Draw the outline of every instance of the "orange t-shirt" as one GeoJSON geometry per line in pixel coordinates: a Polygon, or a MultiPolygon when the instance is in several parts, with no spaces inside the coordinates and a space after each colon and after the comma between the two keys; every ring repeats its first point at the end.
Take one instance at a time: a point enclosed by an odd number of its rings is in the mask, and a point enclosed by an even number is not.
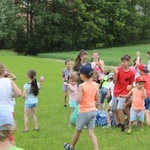
{"type": "Polygon", "coordinates": [[[133,96],[132,99],[132,108],[136,110],[141,110],[145,109],[145,105],[143,104],[145,104],[144,99],[142,92],[142,90],[140,90],[135,87],[135,89],[134,87],[131,91],[133,96]]]}
{"type": "Polygon", "coordinates": [[[82,100],[79,104],[79,111],[80,113],[87,112],[91,111],[96,110],[95,105],[95,98],[98,88],[97,84],[94,82],[85,82],[81,84],[83,88],[82,99],[82,100]]]}

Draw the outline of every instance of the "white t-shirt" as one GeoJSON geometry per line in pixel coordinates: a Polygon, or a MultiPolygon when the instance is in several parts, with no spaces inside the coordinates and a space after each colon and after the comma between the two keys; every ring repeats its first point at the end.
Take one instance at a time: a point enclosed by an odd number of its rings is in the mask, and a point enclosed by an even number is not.
{"type": "Polygon", "coordinates": [[[109,88],[111,92],[111,96],[113,96],[114,90],[114,85],[113,81],[112,81],[108,83],[106,87],[108,90],[109,88]]]}
{"type": "Polygon", "coordinates": [[[12,98],[12,86],[9,78],[0,78],[0,105],[3,105],[8,108],[9,111],[14,112],[14,106],[12,98]]]}

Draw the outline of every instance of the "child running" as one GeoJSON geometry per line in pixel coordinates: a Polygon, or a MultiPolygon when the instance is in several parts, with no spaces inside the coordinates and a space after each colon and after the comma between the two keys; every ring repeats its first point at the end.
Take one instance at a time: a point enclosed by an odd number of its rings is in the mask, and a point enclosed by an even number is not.
{"type": "Polygon", "coordinates": [[[31,112],[32,119],[33,117],[34,125],[34,131],[39,131],[38,125],[37,122],[37,118],[35,114],[36,107],[38,102],[38,97],[37,97],[39,93],[40,85],[37,81],[36,78],[36,72],[33,70],[29,70],[27,74],[27,77],[29,81],[29,82],[23,85],[24,89],[22,97],[25,99],[25,104],[24,117],[24,121],[25,127],[24,132],[28,132],[29,131],[28,127],[29,121],[29,116],[31,112]]]}
{"type": "Polygon", "coordinates": [[[141,131],[143,131],[142,126],[143,121],[144,123],[144,112],[145,108],[144,104],[145,104],[144,102],[147,97],[146,92],[146,90],[144,88],[144,83],[146,82],[142,76],[138,76],[140,77],[137,77],[135,81],[137,86],[132,89],[131,90],[128,94],[124,95],[120,95],[120,97],[128,98],[129,97],[132,95],[132,105],[130,111],[130,116],[129,131],[128,129],[127,134],[130,134],[132,131],[132,127],[134,122],[134,120],[135,122],[138,117],[139,123],[138,122],[139,126],[139,127],[141,131]]]}
{"type": "Polygon", "coordinates": [[[89,65],[84,65],[80,70],[80,78],[84,81],[83,83],[79,85],[79,88],[77,100],[79,104],[79,111],[76,122],[76,128],[74,136],[72,141],[71,144],[67,143],[64,143],[64,148],[67,150],[74,150],[76,144],[79,138],[80,134],[84,127],[85,126],[87,126],[88,133],[93,144],[94,150],[99,150],[98,142],[97,138],[94,133],[95,121],[96,114],[95,101],[98,101],[99,99],[99,90],[97,85],[98,84],[92,81],[93,70],[91,66],[89,65]]]}
{"type": "Polygon", "coordinates": [[[68,90],[66,82],[67,84],[68,82],[68,78],[70,73],[72,69],[72,64],[70,60],[68,58],[66,61],[65,59],[65,64],[66,68],[63,68],[62,73],[63,86],[64,94],[64,108],[68,107],[67,106],[67,100],[68,90]]]}
{"type": "Polygon", "coordinates": [[[23,149],[12,145],[9,140],[9,138],[13,133],[14,135],[15,129],[16,131],[16,126],[14,122],[13,116],[11,111],[7,110],[9,109],[4,106],[0,105],[0,150],[23,150],[23,149]]]}

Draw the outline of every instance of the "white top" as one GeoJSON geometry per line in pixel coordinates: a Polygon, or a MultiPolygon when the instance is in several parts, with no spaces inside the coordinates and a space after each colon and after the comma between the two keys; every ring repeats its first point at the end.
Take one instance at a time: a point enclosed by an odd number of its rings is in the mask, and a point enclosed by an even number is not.
{"type": "Polygon", "coordinates": [[[3,105],[8,108],[9,111],[14,112],[14,107],[12,97],[12,86],[9,78],[0,78],[0,105],[3,105]]]}
{"type": "Polygon", "coordinates": [[[114,85],[113,81],[112,81],[108,83],[106,87],[108,90],[109,88],[111,92],[111,96],[113,96],[114,91],[113,93],[114,89],[114,85]]]}
{"type": "Polygon", "coordinates": [[[71,92],[69,89],[69,100],[73,101],[77,101],[77,93],[78,89],[77,88],[77,84],[73,85],[72,86],[69,82],[69,85],[72,90],[71,92]]]}

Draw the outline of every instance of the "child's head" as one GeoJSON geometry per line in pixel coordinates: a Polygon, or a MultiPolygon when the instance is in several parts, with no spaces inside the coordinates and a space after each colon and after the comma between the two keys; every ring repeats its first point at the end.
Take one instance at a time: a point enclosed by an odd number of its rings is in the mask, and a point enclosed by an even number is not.
{"type": "Polygon", "coordinates": [[[37,96],[39,92],[37,84],[36,75],[36,71],[34,70],[29,70],[27,74],[27,75],[31,82],[31,91],[30,92],[34,94],[36,96],[37,96]]]}
{"type": "Polygon", "coordinates": [[[138,67],[138,69],[142,75],[144,73],[149,73],[147,66],[143,64],[139,64],[138,67]]]}
{"type": "Polygon", "coordinates": [[[1,63],[0,64],[0,75],[4,75],[5,70],[6,70],[5,66],[1,63]]]}
{"type": "Polygon", "coordinates": [[[66,60],[65,61],[66,68],[70,69],[72,66],[72,64],[70,60],[68,59],[66,60]]]}
{"type": "Polygon", "coordinates": [[[104,75],[107,75],[112,71],[109,69],[104,71],[104,75]]]}
{"type": "Polygon", "coordinates": [[[92,67],[89,65],[85,65],[81,67],[83,68],[80,69],[80,76],[82,78],[81,76],[83,75],[88,79],[90,79],[93,75],[94,71],[92,67]]]}
{"type": "Polygon", "coordinates": [[[93,81],[96,82],[98,81],[99,77],[99,76],[98,72],[94,72],[92,78],[93,76],[93,81]]]}
{"type": "Polygon", "coordinates": [[[7,110],[9,109],[4,106],[0,106],[0,141],[3,141],[9,138],[10,136],[11,135],[15,132],[16,128],[16,126],[14,122],[13,116],[11,111],[7,110]]]}
{"type": "Polygon", "coordinates": [[[109,73],[107,77],[108,82],[109,81],[112,81],[114,76],[114,73],[109,73]]]}
{"type": "MultiPolygon", "coordinates": [[[[135,66],[137,61],[137,58],[134,58],[133,62],[133,66],[135,66]]],[[[142,59],[140,57],[140,62],[138,63],[142,63],[142,59]]]]}
{"type": "Polygon", "coordinates": [[[77,83],[79,79],[79,75],[78,77],[77,73],[75,74],[76,73],[73,74],[69,77],[69,83],[72,85],[78,84],[77,83]]]}
{"type": "Polygon", "coordinates": [[[121,66],[124,67],[128,67],[130,63],[131,57],[127,54],[125,54],[125,55],[121,57],[121,66]]]}
{"type": "Polygon", "coordinates": [[[146,82],[143,78],[144,77],[140,76],[135,79],[136,86],[138,89],[142,89],[144,85],[145,81],[146,82]]]}
{"type": "Polygon", "coordinates": [[[150,51],[147,51],[147,57],[150,61],[150,51]]]}
{"type": "Polygon", "coordinates": [[[92,54],[92,58],[91,61],[96,60],[100,61],[99,60],[99,53],[96,51],[95,50],[92,54]]]}

